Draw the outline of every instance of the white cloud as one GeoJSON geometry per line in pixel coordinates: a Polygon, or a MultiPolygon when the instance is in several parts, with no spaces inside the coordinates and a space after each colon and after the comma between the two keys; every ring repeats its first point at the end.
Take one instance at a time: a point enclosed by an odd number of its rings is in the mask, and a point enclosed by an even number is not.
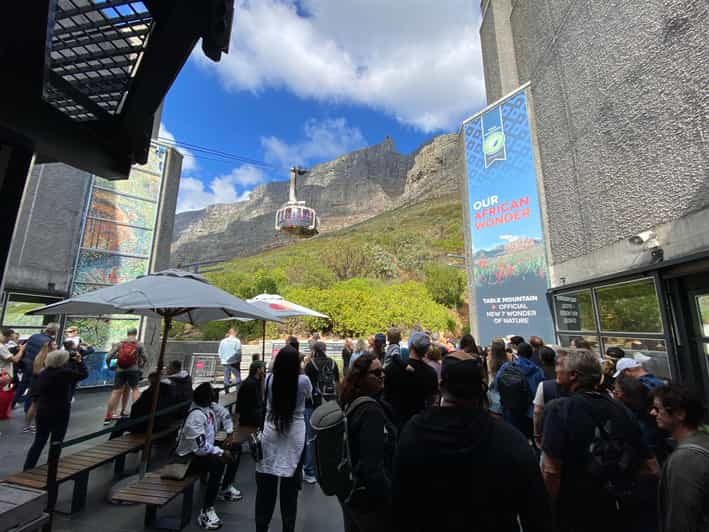
{"type": "Polygon", "coordinates": [[[524,237],[517,235],[500,235],[499,238],[504,241],[509,242],[513,242],[524,237]]]}
{"type": "Polygon", "coordinates": [[[427,0],[362,0],[346,2],[327,0],[300,0],[301,14],[296,8],[294,0],[238,0],[230,50],[220,63],[211,63],[200,53],[195,56],[200,63],[217,72],[227,89],[257,91],[271,87],[285,87],[300,97],[319,100],[361,104],[386,112],[402,122],[426,131],[457,128],[462,119],[480,107],[483,102],[484,88],[478,31],[480,17],[476,2],[468,0],[444,0],[438,3],[427,0]]]}
{"type": "MultiPolygon", "coordinates": [[[[182,172],[190,172],[197,169],[197,162],[192,152],[186,148],[180,147],[179,148],[175,146],[178,151],[183,155],[182,172]]],[[[174,135],[166,128],[162,121],[160,124],[159,134],[160,140],[172,145],[174,145],[176,140],[174,135]]]]}
{"type": "Polygon", "coordinates": [[[342,118],[319,120],[312,119],[307,120],[303,128],[303,140],[290,144],[274,136],[260,138],[264,152],[264,157],[269,163],[286,168],[295,165],[304,165],[312,161],[332,159],[351,151],[365,146],[366,142],[359,128],[348,126],[346,119],[342,118]]]}
{"type": "Polygon", "coordinates": [[[267,181],[267,177],[261,169],[249,165],[243,165],[233,170],[230,174],[213,178],[208,185],[198,179],[190,177],[181,177],[177,206],[177,212],[203,209],[209,205],[220,203],[235,203],[249,199],[252,187],[267,181]]]}

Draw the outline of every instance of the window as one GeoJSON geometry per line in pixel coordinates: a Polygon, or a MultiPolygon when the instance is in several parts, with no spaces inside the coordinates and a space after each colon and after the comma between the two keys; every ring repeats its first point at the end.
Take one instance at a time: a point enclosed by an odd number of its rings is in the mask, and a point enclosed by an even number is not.
{"type": "Polygon", "coordinates": [[[593,314],[592,296],[590,290],[583,290],[583,291],[554,295],[554,306],[557,328],[561,331],[596,331],[595,321],[593,314]]]}
{"type": "Polygon", "coordinates": [[[640,332],[661,333],[663,329],[658,298],[656,292],[653,279],[645,279],[640,281],[629,282],[595,289],[600,321],[600,329],[606,331],[617,331],[640,332]]]}
{"type": "Polygon", "coordinates": [[[11,328],[21,336],[27,336],[41,331],[47,323],[60,321],[58,316],[42,316],[44,315],[31,316],[25,314],[32,310],[46,305],[58,301],[57,298],[44,297],[30,294],[13,293],[9,293],[5,307],[2,322],[2,326],[11,328]]]}
{"type": "Polygon", "coordinates": [[[669,364],[669,360],[665,341],[660,339],[645,338],[613,337],[603,337],[604,351],[611,347],[620,347],[625,353],[626,357],[640,361],[645,369],[659,377],[667,379],[670,379],[669,364]]]}
{"type": "MultiPolygon", "coordinates": [[[[670,378],[670,370],[659,300],[656,292],[654,279],[648,278],[635,280],[554,295],[554,307],[558,339],[562,346],[569,346],[574,338],[581,337],[590,343],[593,349],[599,353],[605,353],[608,347],[620,347],[625,351],[627,356],[641,361],[647,370],[662,378],[670,378]],[[594,310],[594,304],[598,314],[597,320],[594,310]]],[[[705,305],[709,316],[709,297],[705,305]]]]}
{"type": "Polygon", "coordinates": [[[559,339],[560,345],[564,347],[570,347],[573,339],[581,338],[589,343],[592,349],[597,352],[600,352],[600,348],[598,338],[597,336],[560,334],[559,339]]]}

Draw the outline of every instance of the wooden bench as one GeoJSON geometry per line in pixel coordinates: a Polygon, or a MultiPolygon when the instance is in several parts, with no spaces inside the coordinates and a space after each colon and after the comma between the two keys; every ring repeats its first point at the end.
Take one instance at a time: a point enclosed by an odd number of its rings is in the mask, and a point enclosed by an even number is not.
{"type": "Polygon", "coordinates": [[[129,486],[122,489],[113,495],[113,500],[121,502],[146,504],[144,523],[146,527],[174,530],[180,530],[189,524],[192,518],[194,487],[195,482],[200,479],[198,475],[187,476],[184,480],[169,480],[160,478],[160,472],[149,473],[142,479],[129,486]],[[180,516],[172,517],[165,516],[158,518],[157,511],[181,494],[183,495],[180,516]]]}
{"type": "MultiPolygon", "coordinates": [[[[143,450],[145,442],[145,434],[127,434],[120,437],[102,442],[93,447],[60,458],[57,473],[57,485],[69,481],[74,481],[70,513],[77,513],[85,508],[87,495],[89,475],[91,471],[108,463],[114,463],[114,472],[116,476],[124,472],[126,455],[143,450]]],[[[6,483],[43,490],[47,489],[48,464],[44,464],[33,469],[12,475],[2,481],[6,483]]],[[[153,441],[157,441],[173,434],[178,430],[180,424],[174,424],[167,429],[153,435],[153,441]]]]}

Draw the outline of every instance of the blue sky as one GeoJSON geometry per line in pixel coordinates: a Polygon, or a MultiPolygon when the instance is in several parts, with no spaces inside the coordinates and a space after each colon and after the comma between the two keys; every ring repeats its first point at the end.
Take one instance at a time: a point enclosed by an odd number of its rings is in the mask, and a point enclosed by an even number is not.
{"type": "Polygon", "coordinates": [[[181,148],[185,157],[177,211],[200,209],[210,204],[244,200],[255,186],[267,181],[287,179],[287,167],[294,163],[308,166],[332,159],[351,150],[380,142],[389,134],[400,152],[408,153],[435,134],[457,130],[462,120],[483,107],[484,89],[478,32],[480,15],[477,0],[387,0],[300,0],[296,3],[290,0],[237,0],[230,53],[215,64],[204,58],[199,44],[168,94],[163,109],[161,136],[267,163],[256,165],[181,148]]]}

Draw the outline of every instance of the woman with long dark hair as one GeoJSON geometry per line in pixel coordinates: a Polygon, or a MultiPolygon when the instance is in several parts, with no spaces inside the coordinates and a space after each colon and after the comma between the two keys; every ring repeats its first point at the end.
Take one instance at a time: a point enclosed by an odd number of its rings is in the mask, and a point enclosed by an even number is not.
{"type": "Polygon", "coordinates": [[[301,477],[301,460],[305,444],[306,429],[304,415],[306,399],[312,396],[312,386],[310,380],[302,373],[299,353],[294,347],[287,345],[278,352],[272,373],[266,380],[266,419],[264,425],[262,440],[263,457],[256,467],[257,491],[255,509],[256,532],[267,532],[273,513],[280,483],[280,506],[284,532],[292,532],[295,528],[297,509],[297,500],[301,477]]]}
{"type": "Polygon", "coordinates": [[[396,427],[390,420],[392,416],[390,408],[379,399],[384,386],[384,377],[382,365],[378,358],[370,353],[356,358],[341,385],[339,396],[339,401],[347,415],[349,444],[354,475],[357,480],[353,491],[347,499],[339,500],[342,506],[345,528],[345,532],[384,532],[392,529],[391,514],[391,487],[393,460],[396,438],[396,427]]]}
{"type": "Polygon", "coordinates": [[[498,371],[509,359],[504,340],[500,339],[494,339],[490,348],[490,353],[487,359],[487,371],[489,382],[488,394],[489,410],[492,414],[502,416],[502,406],[499,392],[495,386],[495,377],[498,371]]]}

